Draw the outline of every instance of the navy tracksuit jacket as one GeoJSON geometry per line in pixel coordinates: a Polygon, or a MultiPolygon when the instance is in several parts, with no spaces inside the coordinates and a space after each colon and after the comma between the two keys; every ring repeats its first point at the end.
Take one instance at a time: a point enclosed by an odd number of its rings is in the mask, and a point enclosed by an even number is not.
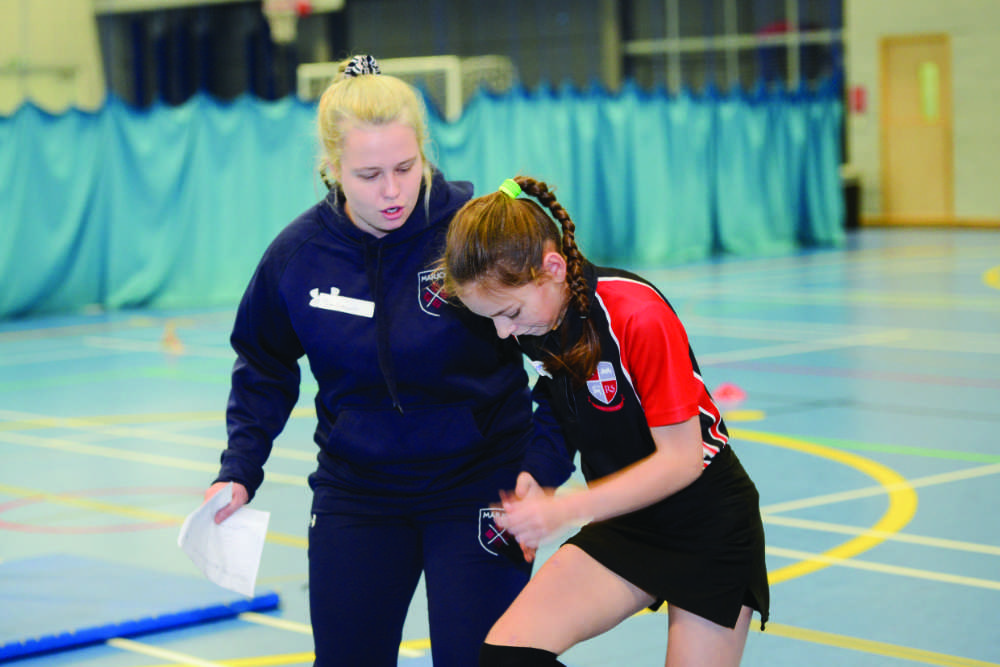
{"type": "Polygon", "coordinates": [[[299,397],[299,359],[304,355],[317,382],[315,443],[319,446],[318,467],[308,478],[313,491],[313,526],[310,531],[310,591],[318,664],[379,664],[378,651],[395,666],[399,630],[420,571],[426,574],[435,665],[476,664],[470,652],[527,579],[528,568],[497,556],[494,544],[485,539],[479,510],[498,500],[498,488],[512,488],[518,471],[527,469],[543,486],[558,486],[573,469],[546,404],[534,414],[522,357],[513,341],[500,341],[491,322],[447,301],[434,265],[442,251],[448,220],[472,194],[469,183],[448,182],[435,172],[427,217],[423,195],[407,223],[379,239],[360,230],[346,217],[334,191],[282,230],[266,251],[249,284],[237,312],[231,343],[237,354],[227,412],[229,441],[217,480],[242,482],[252,496],[263,481],[263,464],[299,397]],[[432,582],[431,563],[439,569],[432,582]],[[471,582],[491,578],[475,588],[471,582]],[[366,609],[366,598],[378,607],[366,609]]]}

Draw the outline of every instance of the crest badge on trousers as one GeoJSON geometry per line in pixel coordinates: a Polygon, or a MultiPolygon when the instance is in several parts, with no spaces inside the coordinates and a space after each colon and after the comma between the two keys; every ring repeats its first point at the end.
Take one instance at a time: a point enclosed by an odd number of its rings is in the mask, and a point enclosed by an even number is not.
{"type": "Polygon", "coordinates": [[[479,542],[486,551],[497,556],[512,541],[512,537],[507,534],[505,529],[497,525],[496,518],[505,511],[499,508],[482,508],[479,512],[479,542]]]}
{"type": "Polygon", "coordinates": [[[521,547],[513,536],[497,523],[497,518],[505,513],[499,506],[479,509],[478,537],[481,547],[490,554],[496,556],[503,556],[516,565],[522,566],[527,565],[521,547]]]}

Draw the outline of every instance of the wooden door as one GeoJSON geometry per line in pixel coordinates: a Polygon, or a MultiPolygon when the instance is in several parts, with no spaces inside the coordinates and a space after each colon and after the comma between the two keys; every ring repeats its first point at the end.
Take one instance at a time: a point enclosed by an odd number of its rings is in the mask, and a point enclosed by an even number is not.
{"type": "Polygon", "coordinates": [[[882,176],[883,212],[890,222],[937,222],[953,220],[952,110],[950,42],[947,35],[915,35],[883,38],[881,44],[881,63],[882,75],[881,98],[882,176]]]}

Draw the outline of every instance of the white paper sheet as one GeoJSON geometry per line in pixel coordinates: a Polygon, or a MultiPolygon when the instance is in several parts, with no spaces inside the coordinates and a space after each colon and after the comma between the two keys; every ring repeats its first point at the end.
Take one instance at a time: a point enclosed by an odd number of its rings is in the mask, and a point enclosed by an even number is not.
{"type": "Polygon", "coordinates": [[[232,483],[230,483],[188,516],[182,525],[178,539],[178,545],[208,579],[225,588],[252,597],[261,557],[270,513],[243,506],[221,524],[214,524],[214,514],[232,500],[232,483]]]}

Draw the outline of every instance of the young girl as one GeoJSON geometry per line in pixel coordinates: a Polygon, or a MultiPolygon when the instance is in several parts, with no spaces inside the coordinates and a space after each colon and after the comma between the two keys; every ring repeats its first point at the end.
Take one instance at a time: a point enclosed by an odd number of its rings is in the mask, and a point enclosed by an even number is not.
{"type": "Polygon", "coordinates": [[[584,524],[543,566],[491,630],[479,655],[482,667],[561,665],[555,658],[575,644],[605,631],[644,608],[669,604],[669,637],[665,665],[716,666],[739,664],[754,609],[767,621],[769,594],[757,490],[730,447],[727,429],[703,380],[682,325],[668,301],[649,282],[625,271],[596,267],[585,259],[575,244],[573,222],[544,183],[528,178],[504,181],[500,191],[471,200],[461,208],[450,225],[443,262],[447,288],[474,313],[491,318],[501,339],[513,336],[540,373],[535,390],[548,394],[568,445],[578,451],[588,489],[567,494],[504,495],[505,526],[523,545],[532,547],[572,525],[584,524]],[[533,200],[519,196],[523,190],[547,207],[552,218],[533,200]]]}

